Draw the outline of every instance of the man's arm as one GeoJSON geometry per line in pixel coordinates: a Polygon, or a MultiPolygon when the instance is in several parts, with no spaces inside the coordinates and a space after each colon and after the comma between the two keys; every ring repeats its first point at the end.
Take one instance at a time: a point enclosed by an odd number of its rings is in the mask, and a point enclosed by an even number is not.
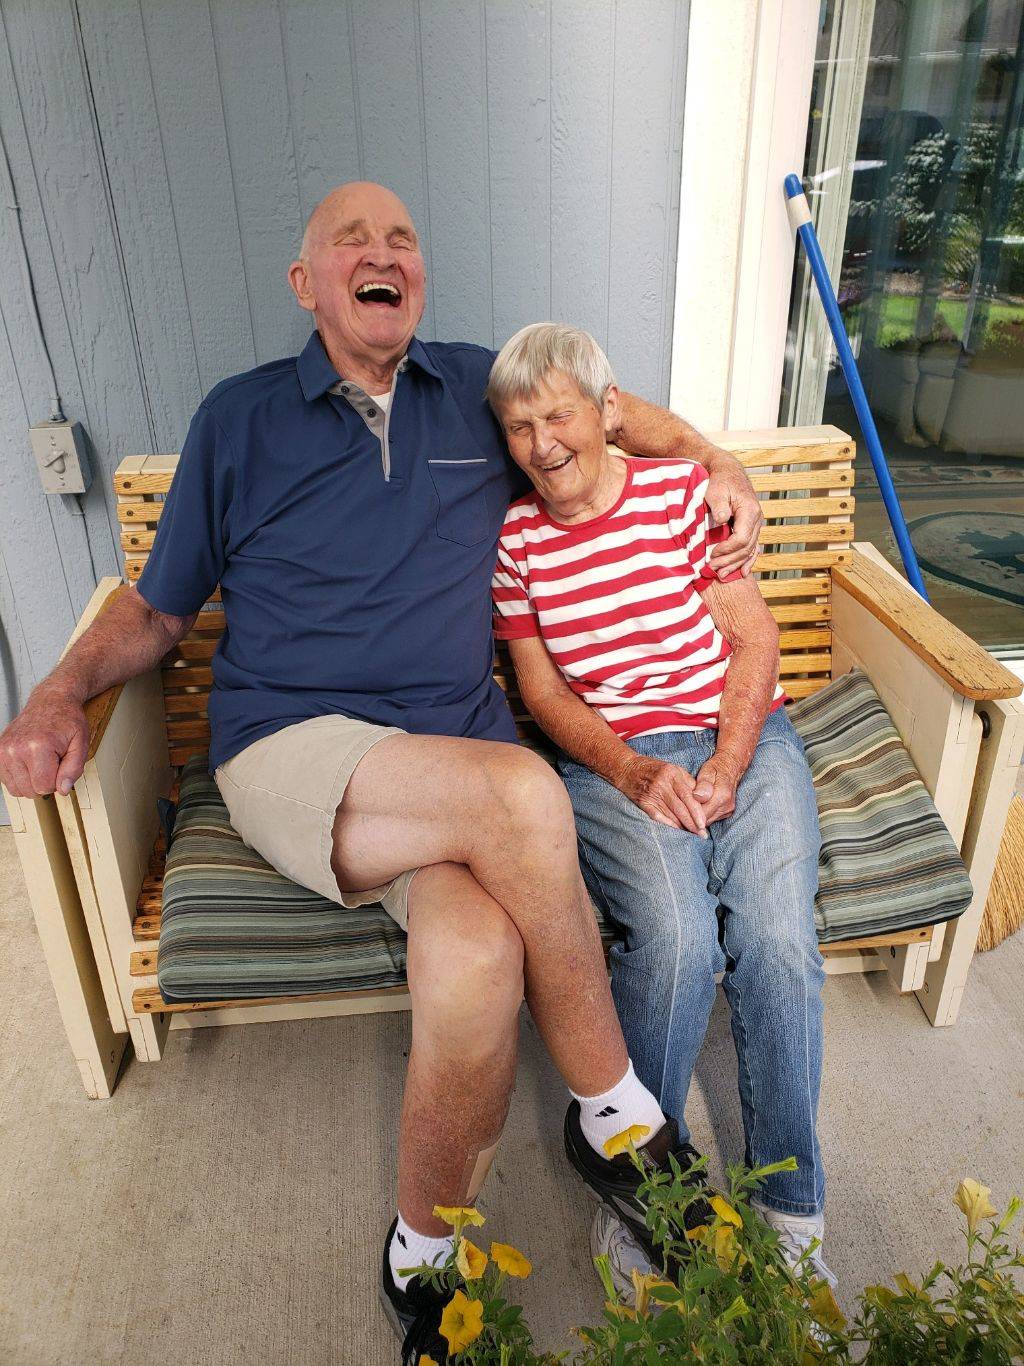
{"type": "Polygon", "coordinates": [[[621,392],[619,398],[619,420],[611,439],[627,452],[650,457],[684,458],[700,464],[708,471],[709,483],[706,499],[713,527],[733,522],[732,534],[711,552],[714,571],[721,576],[738,569],[748,576],[758,552],[758,536],[764,520],[757,497],[742,467],[736,459],[710,442],[679,416],[629,393],[621,392]]]}
{"type": "Polygon", "coordinates": [[[58,791],[67,793],[84,768],[89,739],[83,704],[103,691],[151,669],[189,632],[198,614],[178,618],[155,611],[132,586],[103,611],[74,644],[51,674],[34,689],[25,706],[0,736],[0,779],[13,795],[30,797],[58,791]]]}
{"type": "Polygon", "coordinates": [[[600,714],[572,692],[554,662],[540,636],[509,640],[509,648],[523,701],[542,729],[569,755],[611,783],[652,818],[664,824],[704,835],[706,823],[700,804],[694,798],[695,779],[681,767],[633,752],[614,732],[600,714]]]}
{"type": "Polygon", "coordinates": [[[738,579],[726,584],[712,581],[702,596],[716,626],[732,648],[720,709],[715,753],[697,775],[695,795],[702,804],[708,824],[733,813],[736,789],[753,756],[766,717],[772,704],[779,675],[779,630],[757,586],[751,579],[738,579]]]}

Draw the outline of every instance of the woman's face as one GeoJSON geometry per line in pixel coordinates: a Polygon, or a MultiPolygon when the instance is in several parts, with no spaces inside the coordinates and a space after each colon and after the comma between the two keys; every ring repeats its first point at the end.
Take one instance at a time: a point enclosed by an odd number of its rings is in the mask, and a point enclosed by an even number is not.
{"type": "Polygon", "coordinates": [[[499,417],[513,460],[527,473],[544,502],[557,515],[568,518],[586,509],[597,491],[610,462],[606,445],[608,431],[614,427],[618,411],[618,390],[610,385],[601,408],[581,393],[575,381],[560,371],[551,371],[530,397],[510,400],[500,406],[499,417]]]}

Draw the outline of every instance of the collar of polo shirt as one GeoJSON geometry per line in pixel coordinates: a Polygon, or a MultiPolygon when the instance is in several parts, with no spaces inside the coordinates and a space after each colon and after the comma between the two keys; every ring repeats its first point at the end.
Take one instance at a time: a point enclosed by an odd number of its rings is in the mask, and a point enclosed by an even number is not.
{"type": "MultiPolygon", "coordinates": [[[[345,382],[338,374],[327,355],[318,332],[314,330],[296,363],[296,367],[302,392],[307,401],[313,401],[345,382]]],[[[440,380],[441,374],[423,345],[414,337],[403,360],[399,364],[399,370],[412,363],[434,378],[440,380]]]]}

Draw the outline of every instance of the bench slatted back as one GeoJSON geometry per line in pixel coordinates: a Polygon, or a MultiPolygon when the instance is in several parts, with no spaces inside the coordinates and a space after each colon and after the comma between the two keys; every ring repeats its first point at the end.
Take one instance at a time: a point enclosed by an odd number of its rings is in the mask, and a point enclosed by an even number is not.
{"type": "MultiPolygon", "coordinates": [[[[792,698],[807,696],[824,686],[831,678],[831,567],[849,561],[854,530],[854,445],[849,437],[832,426],[711,434],[712,441],[735,454],[747,470],[761,498],[766,520],[761,536],[762,549],[755,568],[761,590],[780,627],[782,685],[792,698]]],[[[177,765],[209,749],[207,702],[212,681],[211,661],[225,621],[218,591],[203,609],[192,631],[163,662],[163,682],[170,761],[177,765]]],[[[126,457],[115,472],[114,481],[126,579],[135,583],[145,565],[178,459],[176,455],[126,457]]],[[[523,707],[505,649],[498,649],[494,676],[507,693],[522,739],[542,749],[545,741],[523,707]]]]}

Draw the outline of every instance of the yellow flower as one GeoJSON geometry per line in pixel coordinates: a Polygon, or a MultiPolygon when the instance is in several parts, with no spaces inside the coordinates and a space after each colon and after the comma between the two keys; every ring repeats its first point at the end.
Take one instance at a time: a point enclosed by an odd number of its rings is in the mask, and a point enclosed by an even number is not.
{"type": "Polygon", "coordinates": [[[692,1241],[698,1241],[708,1233],[708,1226],[703,1224],[686,1230],[685,1235],[686,1239],[692,1241]]]}
{"type": "Polygon", "coordinates": [[[451,1300],[443,1311],[440,1324],[440,1333],[448,1341],[450,1354],[454,1355],[460,1352],[478,1337],[482,1331],[483,1304],[479,1299],[469,1300],[461,1290],[456,1290],[451,1300]]]}
{"type": "Polygon", "coordinates": [[[624,1305],[617,1301],[606,1301],[605,1308],[608,1312],[620,1319],[626,1319],[637,1320],[637,1311],[632,1307],[624,1305]]]}
{"type": "Polygon", "coordinates": [[[421,1354],[419,1360],[422,1366],[438,1366],[435,1360],[427,1354],[421,1354]]]}
{"type": "Polygon", "coordinates": [[[720,1270],[727,1271],[734,1267],[738,1268],[743,1266],[748,1259],[736,1243],[735,1230],[731,1225],[724,1225],[715,1228],[713,1235],[713,1245],[716,1261],[720,1270]]]}
{"type": "Polygon", "coordinates": [[[463,1227],[467,1225],[482,1226],[485,1221],[484,1217],[475,1208],[469,1207],[446,1207],[435,1205],[433,1212],[436,1217],[452,1226],[463,1227]]]}
{"type": "Polygon", "coordinates": [[[634,1288],[635,1304],[637,1315],[642,1315],[646,1313],[649,1305],[651,1290],[657,1287],[677,1291],[677,1287],[669,1281],[654,1273],[643,1273],[632,1267],[631,1274],[634,1288]]]}
{"type": "Polygon", "coordinates": [[[808,1300],[808,1307],[815,1322],[826,1329],[837,1331],[845,1326],[846,1320],[838,1305],[831,1287],[826,1280],[821,1280],[815,1286],[808,1300]]]}
{"type": "Polygon", "coordinates": [[[496,1242],[492,1242],[490,1246],[490,1256],[501,1271],[516,1278],[527,1278],[532,1272],[532,1263],[525,1256],[512,1246],[496,1242]]]}
{"type": "Polygon", "coordinates": [[[638,1124],[632,1124],[627,1130],[623,1131],[604,1142],[603,1147],[606,1156],[611,1159],[618,1155],[627,1151],[649,1135],[651,1131],[649,1126],[638,1124]]]}
{"type": "Polygon", "coordinates": [[[460,1241],[456,1258],[456,1264],[464,1279],[469,1280],[477,1279],[482,1276],[488,1261],[487,1254],[477,1247],[469,1240],[463,1237],[460,1241]]]}
{"type": "Polygon", "coordinates": [[[717,1215],[723,1222],[738,1228],[742,1227],[742,1220],[739,1215],[725,1199],[716,1194],[711,1196],[709,1202],[717,1215]]]}
{"type": "Polygon", "coordinates": [[[991,1189],[970,1178],[966,1178],[960,1183],[954,1198],[954,1203],[966,1216],[969,1232],[974,1233],[982,1219],[995,1215],[996,1211],[989,1201],[991,1189]]]}

